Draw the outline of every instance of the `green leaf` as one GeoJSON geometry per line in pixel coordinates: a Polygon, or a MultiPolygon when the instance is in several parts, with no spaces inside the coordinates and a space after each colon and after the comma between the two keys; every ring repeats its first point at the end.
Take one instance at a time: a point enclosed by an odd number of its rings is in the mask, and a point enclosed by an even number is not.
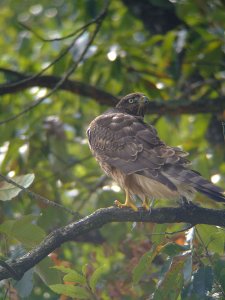
{"type": "Polygon", "coordinates": [[[62,266],[55,266],[51,268],[53,268],[61,271],[67,274],[63,278],[64,281],[69,281],[82,284],[86,284],[86,279],[83,275],[76,271],[70,268],[62,266]]]}
{"type": "Polygon", "coordinates": [[[27,271],[20,280],[16,282],[15,286],[21,298],[27,298],[31,294],[33,287],[33,274],[34,270],[32,269],[31,269],[27,271]]]}
{"type": "Polygon", "coordinates": [[[162,252],[168,255],[169,256],[175,256],[179,254],[184,251],[187,251],[188,249],[187,247],[179,245],[175,243],[168,243],[163,247],[161,252],[162,252]]]}
{"type": "Polygon", "coordinates": [[[4,222],[0,225],[0,232],[4,233],[10,236],[11,235],[11,231],[13,226],[15,222],[15,220],[8,220],[4,222]]]}
{"type": "Polygon", "coordinates": [[[213,275],[212,268],[208,266],[204,266],[197,270],[193,276],[193,293],[197,295],[199,299],[205,299],[208,292],[210,292],[212,288],[213,282],[213,275]]]}
{"type": "Polygon", "coordinates": [[[85,299],[90,299],[90,295],[86,289],[81,287],[70,285],[58,284],[54,284],[56,285],[51,285],[49,286],[51,290],[58,294],[62,294],[66,296],[73,297],[71,298],[85,299]]]}
{"type": "Polygon", "coordinates": [[[106,265],[105,267],[104,265],[100,267],[95,270],[90,279],[89,283],[92,290],[93,291],[97,290],[96,289],[96,287],[97,283],[106,271],[107,267],[106,269],[106,265]]]}
{"type": "Polygon", "coordinates": [[[40,227],[34,224],[30,223],[30,222],[29,218],[24,217],[13,224],[11,231],[11,235],[18,240],[24,245],[28,247],[33,247],[38,244],[43,240],[46,235],[43,229],[40,227]]]}
{"type": "Polygon", "coordinates": [[[2,232],[8,235],[9,237],[17,239],[19,241],[25,246],[29,247],[33,247],[42,241],[46,234],[42,228],[36,225],[31,223],[33,221],[37,218],[37,216],[29,215],[27,215],[18,220],[9,220],[0,225],[0,232],[2,232]]]}
{"type": "Polygon", "coordinates": [[[82,274],[85,276],[83,277],[87,277],[88,271],[88,264],[84,264],[82,268],[82,274]]]}
{"type": "Polygon", "coordinates": [[[153,246],[151,250],[145,253],[141,258],[138,264],[133,270],[133,283],[136,284],[138,283],[146,271],[149,270],[151,264],[153,260],[159,252],[161,247],[155,247],[153,246]]]}
{"type": "Polygon", "coordinates": [[[191,281],[192,273],[193,273],[192,270],[193,262],[192,255],[189,255],[186,260],[184,266],[183,270],[184,278],[184,283],[189,283],[191,281]]]}
{"type": "Polygon", "coordinates": [[[70,270],[72,271],[70,272],[66,275],[63,278],[64,281],[70,281],[75,283],[86,284],[86,278],[74,270],[70,270]]]}
{"type": "Polygon", "coordinates": [[[45,284],[48,286],[52,284],[57,284],[62,283],[62,282],[59,270],[54,270],[53,267],[54,263],[53,262],[49,257],[45,257],[42,261],[35,266],[35,271],[45,284]]]}
{"type": "MultiPolygon", "coordinates": [[[[7,170],[7,166],[8,162],[12,160],[13,159],[17,159],[18,154],[18,150],[23,144],[24,146],[24,140],[18,139],[14,140],[14,141],[9,143],[9,148],[8,146],[7,152],[4,158],[3,162],[1,162],[1,170],[7,170]]],[[[9,79],[12,80],[12,79],[13,78],[9,79]]]]}
{"type": "Polygon", "coordinates": [[[217,257],[213,266],[214,266],[213,270],[215,273],[217,279],[221,285],[224,291],[225,289],[225,262],[224,260],[219,258],[219,256],[217,256],[217,257]]]}
{"type": "Polygon", "coordinates": [[[199,234],[201,238],[208,250],[222,255],[224,252],[225,233],[223,229],[215,226],[207,225],[198,225],[197,228],[199,234]]]}
{"type": "Polygon", "coordinates": [[[67,267],[61,266],[54,266],[51,268],[56,269],[68,274],[69,273],[73,271],[73,269],[67,267]]]}
{"type": "Polygon", "coordinates": [[[154,228],[152,232],[152,236],[151,238],[153,243],[158,245],[165,237],[165,235],[163,234],[166,230],[168,226],[167,224],[154,224],[154,228]]]}
{"type": "MultiPolygon", "coordinates": [[[[11,200],[11,199],[15,197],[21,192],[21,188],[17,187],[10,183],[3,181],[1,182],[0,183],[0,200],[5,201],[11,200]]],[[[35,176],[33,175],[35,174],[27,174],[25,175],[17,176],[12,179],[14,182],[24,187],[25,188],[29,187],[33,181],[35,176]]]]}
{"type": "Polygon", "coordinates": [[[186,259],[185,255],[180,257],[176,257],[176,259],[173,259],[172,263],[169,269],[164,275],[162,279],[160,280],[153,297],[152,299],[157,300],[173,300],[177,299],[181,291],[183,283],[183,272],[182,270],[186,259]]]}

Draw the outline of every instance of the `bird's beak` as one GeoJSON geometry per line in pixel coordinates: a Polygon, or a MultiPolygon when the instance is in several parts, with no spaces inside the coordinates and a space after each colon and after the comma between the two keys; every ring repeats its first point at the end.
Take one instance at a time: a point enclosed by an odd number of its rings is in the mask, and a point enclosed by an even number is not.
{"type": "Polygon", "coordinates": [[[141,107],[142,106],[146,104],[149,103],[149,99],[145,96],[143,95],[140,100],[141,107]]]}

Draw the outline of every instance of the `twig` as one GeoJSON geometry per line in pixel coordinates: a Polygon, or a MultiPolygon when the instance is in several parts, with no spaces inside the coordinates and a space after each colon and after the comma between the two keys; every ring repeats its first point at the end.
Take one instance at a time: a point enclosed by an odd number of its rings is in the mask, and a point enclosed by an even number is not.
{"type": "MultiPolygon", "coordinates": [[[[1,85],[6,89],[15,89],[27,83],[31,82],[35,79],[39,77],[43,74],[51,67],[60,61],[73,47],[75,42],[84,32],[83,30],[66,48],[66,49],[50,63],[44,68],[37,73],[33,75],[29,76],[26,75],[15,71],[13,71],[15,75],[17,75],[23,78],[21,80],[7,84],[1,85]]],[[[4,68],[0,68],[0,70],[2,70],[4,72],[11,71],[9,70],[4,68]]]]}
{"type": "MultiPolygon", "coordinates": [[[[148,109],[147,114],[157,114],[158,116],[156,120],[157,121],[161,115],[169,114],[176,115],[184,114],[213,113],[218,113],[222,112],[225,108],[225,97],[219,97],[215,99],[207,99],[207,98],[196,101],[189,101],[188,99],[181,101],[176,101],[172,100],[166,101],[152,101],[148,109]]],[[[89,84],[74,80],[66,79],[62,83],[58,89],[68,91],[74,94],[77,94],[95,99],[98,103],[103,105],[114,106],[120,99],[110,93],[89,84]]],[[[32,77],[33,79],[16,86],[10,88],[5,85],[0,85],[0,95],[16,93],[17,92],[35,86],[50,88],[53,88],[58,81],[59,83],[60,77],[49,75],[39,76],[38,78],[32,77]]],[[[9,72],[12,70],[8,70],[9,72]]]]}
{"type": "MultiPolygon", "coordinates": [[[[14,85],[13,84],[9,85],[0,85],[0,95],[11,94],[24,90],[31,87],[36,86],[48,88],[53,88],[56,83],[60,81],[60,77],[52,75],[37,76],[35,75],[29,75],[21,73],[8,69],[0,68],[3,72],[13,73],[17,76],[21,76],[21,78],[28,78],[29,80],[20,81],[14,85]]],[[[115,96],[101,89],[86,83],[75,80],[66,79],[59,88],[62,90],[68,91],[74,94],[77,94],[95,99],[101,104],[106,104],[110,106],[115,105],[119,99],[115,96]]]]}
{"type": "Polygon", "coordinates": [[[165,235],[175,235],[175,234],[184,232],[194,227],[192,226],[194,225],[189,225],[191,226],[188,226],[183,229],[172,232],[166,232],[168,231],[162,232],[150,233],[150,236],[165,235]]]}
{"type": "Polygon", "coordinates": [[[193,91],[197,90],[203,86],[206,85],[208,85],[212,87],[215,84],[223,83],[225,80],[225,79],[220,79],[211,78],[204,80],[195,82],[191,84],[188,84],[188,87],[184,89],[183,93],[178,97],[174,100],[180,101],[179,100],[189,97],[189,95],[193,94],[193,91]]]}
{"type": "Polygon", "coordinates": [[[192,226],[194,225],[189,225],[191,226],[188,226],[181,230],[179,230],[172,232],[166,232],[163,234],[168,235],[174,235],[175,234],[184,232],[189,230],[194,227],[192,226]]]}
{"type": "Polygon", "coordinates": [[[36,200],[40,201],[46,205],[54,207],[59,208],[71,214],[77,218],[75,219],[81,218],[80,214],[74,211],[67,208],[60,204],[50,200],[38,194],[37,194],[17,183],[11,179],[1,174],[0,173],[0,178],[18,188],[22,191],[26,193],[32,198],[36,200]]]}
{"type": "Polygon", "coordinates": [[[79,33],[81,31],[86,30],[89,26],[98,22],[98,20],[104,17],[105,11],[104,9],[97,17],[92,20],[88,22],[84,25],[71,33],[63,37],[50,39],[48,38],[44,38],[30,27],[26,24],[21,22],[18,22],[20,26],[21,26],[33,34],[42,41],[45,42],[49,42],[60,41],[71,38],[72,37],[79,33]]]}
{"type": "Polygon", "coordinates": [[[0,125],[5,124],[14,120],[18,118],[26,113],[30,111],[40,104],[47,98],[53,94],[69,77],[75,70],[84,57],[95,38],[101,26],[103,20],[106,14],[107,8],[109,6],[106,6],[101,14],[101,18],[98,18],[96,22],[96,27],[89,41],[84,49],[81,54],[79,58],[69,69],[66,73],[56,84],[50,92],[46,95],[40,98],[32,104],[16,115],[13,116],[0,122],[0,125]]]}
{"type": "Polygon", "coordinates": [[[87,200],[91,198],[91,196],[95,193],[97,189],[101,188],[104,185],[105,181],[109,178],[105,175],[104,175],[102,176],[101,176],[97,182],[97,184],[96,182],[93,186],[89,187],[91,188],[85,187],[89,190],[87,196],[86,194],[85,198],[81,199],[81,203],[80,204],[77,208],[77,211],[80,212],[84,207],[87,202],[87,200]]]}
{"type": "MultiPolygon", "coordinates": [[[[67,54],[74,45],[75,41],[81,36],[83,35],[83,34],[89,26],[93,24],[98,22],[104,15],[106,13],[107,5],[103,10],[96,18],[82,26],[71,34],[64,38],[61,39],[63,39],[71,37],[79,33],[79,35],[74,39],[73,40],[60,55],[38,73],[28,77],[29,76],[23,76],[23,74],[15,71],[11,71],[15,74],[19,75],[24,78],[23,79],[19,81],[4,85],[5,88],[15,88],[25,83],[27,83],[41,76],[42,74],[59,61],[67,54]]],[[[31,31],[31,29],[26,25],[22,23],[18,23],[22,26],[31,31]]],[[[8,70],[4,68],[0,68],[0,70],[7,72],[7,71],[10,72],[10,70],[8,70]]],[[[47,41],[47,40],[42,39],[42,40],[47,41]]],[[[54,39],[52,41],[56,40],[58,39],[54,39]]],[[[39,38],[41,38],[40,35],[39,38]]]]}

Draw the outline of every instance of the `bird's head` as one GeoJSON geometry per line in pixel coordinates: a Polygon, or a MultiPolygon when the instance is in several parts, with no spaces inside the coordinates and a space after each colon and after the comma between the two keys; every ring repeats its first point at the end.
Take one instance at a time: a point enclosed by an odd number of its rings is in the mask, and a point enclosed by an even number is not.
{"type": "Polygon", "coordinates": [[[121,109],[126,112],[133,115],[138,116],[144,117],[144,114],[147,106],[149,102],[149,100],[144,94],[140,93],[132,93],[127,95],[120,100],[116,106],[116,108],[121,109]]]}

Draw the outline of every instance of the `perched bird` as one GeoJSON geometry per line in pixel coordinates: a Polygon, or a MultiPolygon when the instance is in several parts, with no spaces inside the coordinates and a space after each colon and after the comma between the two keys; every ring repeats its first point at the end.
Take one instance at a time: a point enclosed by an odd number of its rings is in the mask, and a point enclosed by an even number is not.
{"type": "Polygon", "coordinates": [[[138,210],[132,200],[136,194],[143,202],[143,206],[147,208],[147,199],[184,199],[191,201],[196,191],[202,193],[216,201],[225,202],[225,195],[223,190],[202,177],[199,173],[188,168],[189,162],[186,157],[189,154],[176,147],[172,147],[168,146],[158,137],[156,129],[151,125],[144,123],[144,115],[146,107],[150,104],[149,100],[143,93],[132,93],[122,98],[116,106],[94,119],[90,124],[87,132],[90,148],[93,154],[106,174],[114,179],[123,190],[124,188],[126,195],[126,199],[124,205],[117,201],[114,202],[120,207],[130,207],[135,210],[138,210]]]}

